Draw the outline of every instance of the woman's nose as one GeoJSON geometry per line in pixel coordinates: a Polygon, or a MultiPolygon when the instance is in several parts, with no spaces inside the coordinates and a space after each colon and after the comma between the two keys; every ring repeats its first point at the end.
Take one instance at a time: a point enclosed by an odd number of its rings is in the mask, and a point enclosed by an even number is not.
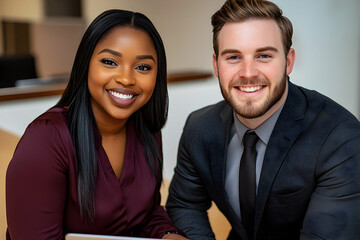
{"type": "Polygon", "coordinates": [[[134,74],[131,67],[123,66],[125,67],[120,68],[117,73],[115,77],[115,81],[125,86],[130,85],[136,84],[135,83],[135,81],[134,74]]]}

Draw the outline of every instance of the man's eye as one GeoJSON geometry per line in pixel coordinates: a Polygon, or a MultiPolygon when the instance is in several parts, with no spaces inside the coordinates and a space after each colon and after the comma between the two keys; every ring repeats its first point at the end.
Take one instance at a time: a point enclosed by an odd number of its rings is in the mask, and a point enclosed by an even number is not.
{"type": "Polygon", "coordinates": [[[108,59],[103,59],[100,61],[106,65],[115,66],[117,66],[116,62],[114,60],[108,59]]]}
{"type": "Polygon", "coordinates": [[[148,65],[139,65],[141,66],[137,66],[135,69],[142,71],[147,71],[151,70],[151,67],[148,65]]]}
{"type": "Polygon", "coordinates": [[[226,59],[231,60],[236,60],[240,58],[237,56],[231,56],[226,59]]]}
{"type": "Polygon", "coordinates": [[[271,56],[266,54],[262,54],[261,56],[260,54],[260,58],[265,59],[271,58],[271,56]]]}

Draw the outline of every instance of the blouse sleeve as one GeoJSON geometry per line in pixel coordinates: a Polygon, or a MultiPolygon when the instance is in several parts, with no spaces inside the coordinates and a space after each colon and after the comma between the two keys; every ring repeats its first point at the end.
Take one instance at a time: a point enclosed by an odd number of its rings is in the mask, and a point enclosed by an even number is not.
{"type": "Polygon", "coordinates": [[[54,124],[46,120],[35,120],[27,129],[20,141],[17,147],[7,170],[6,181],[6,206],[8,226],[8,230],[12,240],[23,239],[33,240],[53,239],[63,239],[63,218],[66,195],[66,186],[67,178],[66,173],[68,157],[58,129],[54,124]]]}
{"type": "Polygon", "coordinates": [[[176,232],[184,236],[186,235],[179,229],[174,226],[169,218],[167,214],[162,206],[158,205],[158,206],[154,208],[152,212],[147,218],[139,235],[142,237],[150,236],[156,238],[161,238],[165,233],[170,232],[176,232]]]}

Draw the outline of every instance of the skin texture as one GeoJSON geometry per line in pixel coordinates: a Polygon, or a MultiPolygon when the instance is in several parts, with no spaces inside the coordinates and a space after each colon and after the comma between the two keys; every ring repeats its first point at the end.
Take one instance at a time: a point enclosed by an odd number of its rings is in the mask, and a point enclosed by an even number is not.
{"type": "Polygon", "coordinates": [[[213,55],[213,65],[215,73],[218,78],[223,96],[228,103],[233,107],[239,120],[244,124],[251,129],[256,128],[272,115],[275,111],[279,109],[286,99],[287,91],[287,86],[286,77],[291,73],[295,59],[295,53],[294,49],[290,49],[289,54],[285,56],[280,30],[274,20],[257,19],[253,19],[242,22],[230,23],[226,23],[223,27],[218,36],[219,50],[219,56],[213,55]]]}

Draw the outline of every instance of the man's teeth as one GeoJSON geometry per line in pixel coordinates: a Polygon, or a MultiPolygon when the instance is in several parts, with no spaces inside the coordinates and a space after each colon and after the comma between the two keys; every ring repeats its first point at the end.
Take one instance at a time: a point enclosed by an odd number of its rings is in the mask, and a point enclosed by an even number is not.
{"type": "Polygon", "coordinates": [[[134,96],[132,95],[123,94],[109,90],[109,93],[116,97],[121,99],[122,100],[128,100],[132,98],[134,96]]]}
{"type": "Polygon", "coordinates": [[[259,90],[263,87],[261,86],[257,86],[253,87],[239,87],[240,90],[244,92],[254,92],[259,90]]]}

